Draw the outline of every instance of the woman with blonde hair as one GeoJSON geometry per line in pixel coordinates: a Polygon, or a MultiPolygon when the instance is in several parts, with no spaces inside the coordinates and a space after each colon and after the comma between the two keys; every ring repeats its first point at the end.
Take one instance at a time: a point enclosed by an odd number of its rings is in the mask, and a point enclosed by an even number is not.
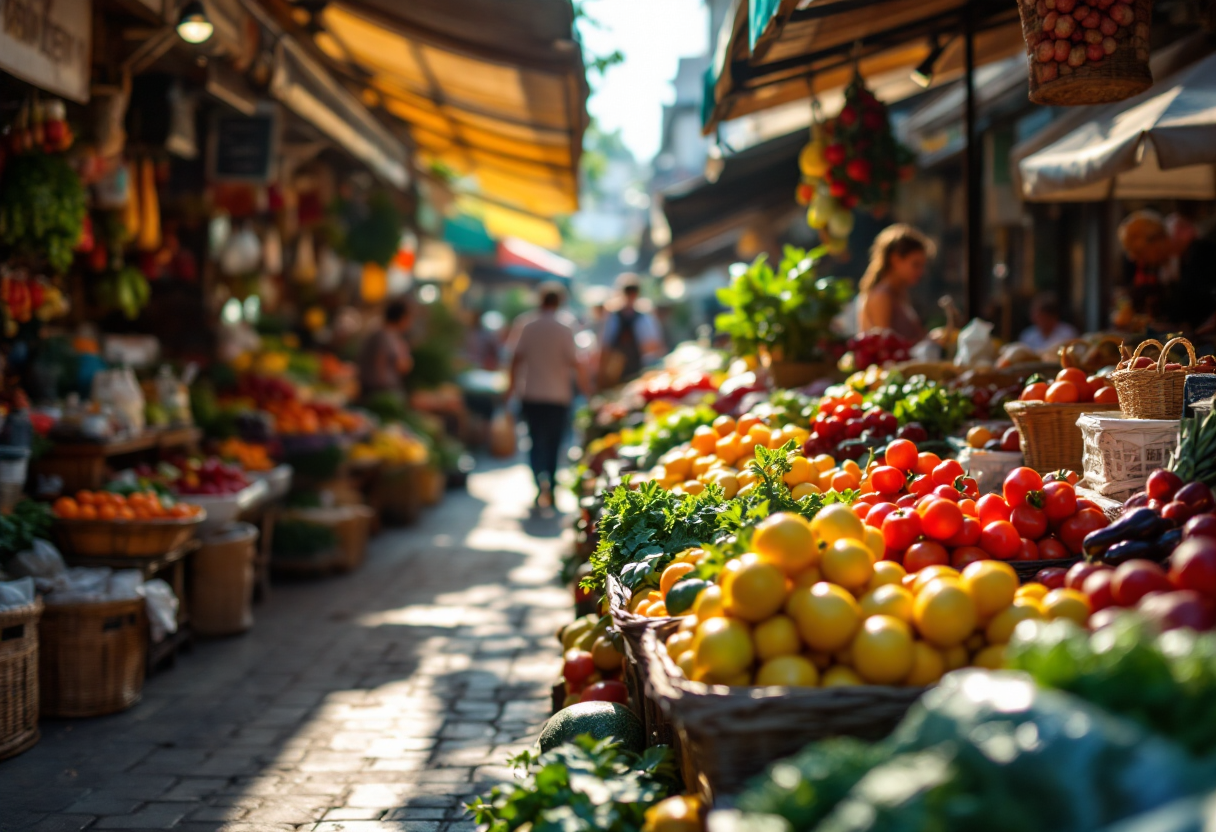
{"type": "Polygon", "coordinates": [[[909,292],[921,279],[925,271],[928,259],[934,255],[935,245],[922,233],[908,224],[896,224],[888,227],[878,234],[872,245],[869,265],[859,284],[858,313],[858,332],[879,328],[889,329],[901,336],[914,341],[920,340],[925,335],[919,318],[909,299],[909,292]]]}

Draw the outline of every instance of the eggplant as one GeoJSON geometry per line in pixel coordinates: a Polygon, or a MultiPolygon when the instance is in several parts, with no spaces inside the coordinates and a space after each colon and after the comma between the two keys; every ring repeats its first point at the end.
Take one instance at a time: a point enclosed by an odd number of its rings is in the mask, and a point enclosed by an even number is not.
{"type": "Polygon", "coordinates": [[[1092,559],[1099,556],[1116,543],[1123,541],[1144,540],[1158,537],[1171,524],[1150,508],[1137,508],[1125,514],[1109,526],[1092,532],[1086,536],[1083,542],[1083,552],[1092,559]]]}
{"type": "Polygon", "coordinates": [[[1159,563],[1165,561],[1182,541],[1182,530],[1177,528],[1171,528],[1153,539],[1143,540],[1123,540],[1112,545],[1096,559],[1107,565],[1116,566],[1131,559],[1144,559],[1159,563]]]}

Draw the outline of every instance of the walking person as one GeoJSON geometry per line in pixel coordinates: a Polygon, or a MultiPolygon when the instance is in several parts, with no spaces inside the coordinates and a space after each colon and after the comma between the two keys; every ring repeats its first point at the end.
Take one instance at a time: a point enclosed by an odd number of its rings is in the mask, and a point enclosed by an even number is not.
{"type": "Polygon", "coordinates": [[[603,390],[636,377],[648,361],[662,355],[663,345],[661,330],[653,315],[641,308],[639,302],[641,284],[637,274],[625,273],[616,279],[620,295],[616,308],[606,316],[600,339],[598,386],[603,390]]]}
{"type": "Polygon", "coordinates": [[[558,285],[541,286],[539,311],[522,315],[514,325],[508,345],[510,359],[507,398],[518,395],[521,402],[521,410],[531,442],[530,461],[537,487],[536,507],[547,510],[553,506],[553,492],[561,447],[576,386],[586,394],[589,390],[584,366],[579,360],[575,340],[575,320],[560,309],[565,294],[558,285]]]}
{"type": "Polygon", "coordinates": [[[406,300],[398,299],[389,303],[385,309],[382,326],[365,340],[359,355],[358,364],[361,395],[365,398],[376,394],[387,393],[404,396],[403,380],[413,368],[413,359],[404,334],[409,328],[412,321],[411,308],[406,300]]]}

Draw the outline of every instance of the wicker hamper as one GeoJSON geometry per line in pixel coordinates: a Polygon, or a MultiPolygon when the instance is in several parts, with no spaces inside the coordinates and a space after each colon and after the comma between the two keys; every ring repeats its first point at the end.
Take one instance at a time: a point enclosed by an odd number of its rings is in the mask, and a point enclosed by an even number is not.
{"type": "Polygon", "coordinates": [[[1155,469],[1164,467],[1178,443],[1180,420],[1129,419],[1117,412],[1084,414],[1077,422],[1084,435],[1084,472],[1086,484],[1100,495],[1122,500],[1144,487],[1149,474],[1155,469]]]}
{"type": "Polygon", "coordinates": [[[842,734],[875,741],[889,735],[925,688],[870,686],[804,689],[712,686],[684,679],[659,644],[660,633],[652,629],[643,634],[643,651],[647,654],[648,688],[676,727],[686,785],[712,801],[738,792],[748,780],[774,761],[795,753],[811,741],[842,734]]]}
{"type": "Polygon", "coordinates": [[[1077,425],[1077,419],[1083,414],[1101,406],[1090,403],[1061,404],[1038,402],[1015,401],[1006,403],[1005,408],[1019,431],[1021,449],[1027,466],[1041,473],[1064,469],[1080,472],[1083,466],[1083,442],[1081,429],[1077,425]]]}
{"type": "Polygon", "coordinates": [[[364,505],[356,506],[345,506],[338,509],[342,515],[338,520],[335,527],[339,542],[339,556],[336,567],[339,571],[353,571],[365,562],[370,526],[376,512],[364,505]]]}
{"type": "Polygon", "coordinates": [[[652,697],[647,695],[648,657],[643,648],[643,634],[656,629],[668,631],[678,624],[678,619],[670,617],[656,618],[635,615],[628,610],[630,592],[614,576],[608,575],[606,591],[614,627],[622,634],[625,650],[625,659],[623,679],[629,690],[630,699],[645,729],[648,745],[671,744],[673,733],[671,723],[652,697]]]}
{"type": "Polygon", "coordinates": [[[1186,338],[1175,338],[1166,342],[1164,346],[1152,339],[1141,342],[1130,356],[1132,361],[1140,358],[1145,346],[1157,346],[1160,350],[1156,366],[1147,368],[1118,370],[1110,375],[1119,396],[1120,409],[1124,416],[1131,419],[1149,419],[1178,420],[1183,416],[1185,383],[1188,375],[1200,372],[1193,346],[1186,338]],[[1190,363],[1175,370],[1166,370],[1170,351],[1176,346],[1184,347],[1190,363]]]}
{"type": "Polygon", "coordinates": [[[37,622],[43,610],[42,601],[36,600],[32,605],[0,611],[0,760],[14,756],[30,748],[38,742],[39,694],[38,653],[39,643],[37,622]]]}
{"type": "Polygon", "coordinates": [[[191,518],[118,522],[104,520],[56,519],[53,526],[55,541],[64,554],[80,556],[119,557],[146,557],[159,556],[177,549],[189,542],[196,534],[207,515],[204,511],[191,518]]]}
{"type": "Polygon", "coordinates": [[[200,635],[209,636],[231,635],[247,631],[253,625],[252,602],[255,579],[254,565],[258,535],[258,529],[249,523],[234,523],[226,530],[203,538],[201,546],[191,559],[190,608],[192,629],[200,635]]]}
{"type": "Polygon", "coordinates": [[[136,703],[142,695],[148,646],[148,627],[145,602],[142,597],[137,599],[86,603],[47,603],[39,627],[40,655],[39,662],[42,715],[52,717],[90,717],[121,711],[136,703]]]}

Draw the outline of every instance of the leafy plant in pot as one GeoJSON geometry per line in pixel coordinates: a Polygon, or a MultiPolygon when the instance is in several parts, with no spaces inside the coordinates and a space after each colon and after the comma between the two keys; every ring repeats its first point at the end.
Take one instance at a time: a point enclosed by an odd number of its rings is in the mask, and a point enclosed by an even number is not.
{"type": "Polygon", "coordinates": [[[735,351],[742,356],[757,356],[770,371],[779,387],[796,387],[835,373],[835,363],[844,352],[844,343],[831,329],[832,320],[853,296],[853,287],[849,281],[832,277],[816,277],[816,262],[826,252],[821,248],[808,251],[787,245],[775,270],[762,253],[747,269],[735,276],[730,285],[718,290],[718,300],[728,308],[715,319],[717,329],[731,337],[735,351]]]}

